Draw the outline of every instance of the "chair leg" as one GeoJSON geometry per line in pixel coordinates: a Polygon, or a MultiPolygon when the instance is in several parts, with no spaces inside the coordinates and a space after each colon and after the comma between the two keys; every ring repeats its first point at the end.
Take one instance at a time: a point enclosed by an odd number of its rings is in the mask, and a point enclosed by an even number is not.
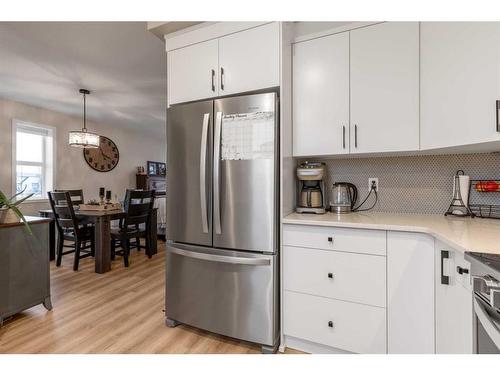
{"type": "Polygon", "coordinates": [[[74,261],[73,270],[76,271],[77,271],[79,266],[80,252],[81,248],[81,244],[77,239],[75,242],[75,248],[74,261]]]}
{"type": "Polygon", "coordinates": [[[111,241],[111,260],[113,261],[115,260],[116,252],[116,240],[113,238],[111,241]]]}
{"type": "Polygon", "coordinates": [[[127,238],[124,242],[122,239],[123,255],[124,259],[124,263],[125,267],[129,267],[129,259],[128,259],[130,251],[130,240],[128,239],[127,238]]]}
{"type": "Polygon", "coordinates": [[[141,237],[136,237],[136,241],[137,249],[138,252],[141,251],[140,238],[141,237]]]}
{"type": "Polygon", "coordinates": [[[146,253],[149,259],[153,258],[152,257],[151,250],[151,239],[149,233],[146,233],[145,240],[146,249],[146,253]]]}
{"type": "Polygon", "coordinates": [[[62,255],[63,251],[64,240],[61,235],[58,235],[57,251],[56,264],[57,267],[60,267],[62,259],[62,255]]]}

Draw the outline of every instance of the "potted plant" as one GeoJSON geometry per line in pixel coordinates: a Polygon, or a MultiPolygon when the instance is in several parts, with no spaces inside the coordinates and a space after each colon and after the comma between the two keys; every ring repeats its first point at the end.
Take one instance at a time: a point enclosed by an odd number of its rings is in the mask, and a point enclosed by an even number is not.
{"type": "Polygon", "coordinates": [[[19,222],[19,220],[23,221],[27,228],[31,232],[28,224],[24,216],[18,207],[20,204],[32,196],[34,194],[30,194],[20,199],[16,200],[16,196],[17,197],[24,193],[25,188],[24,190],[20,192],[9,198],[0,190],[0,224],[11,223],[19,222]]]}

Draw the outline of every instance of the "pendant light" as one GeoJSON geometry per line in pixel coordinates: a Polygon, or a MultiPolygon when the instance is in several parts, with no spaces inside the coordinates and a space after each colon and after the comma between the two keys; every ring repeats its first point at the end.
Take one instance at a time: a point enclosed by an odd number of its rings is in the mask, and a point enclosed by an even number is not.
{"type": "Polygon", "coordinates": [[[90,91],[85,89],[80,89],[79,91],[83,96],[83,127],[81,131],[69,131],[69,145],[73,147],[84,148],[99,148],[99,135],[87,131],[86,124],[86,95],[90,94],[90,91]]]}

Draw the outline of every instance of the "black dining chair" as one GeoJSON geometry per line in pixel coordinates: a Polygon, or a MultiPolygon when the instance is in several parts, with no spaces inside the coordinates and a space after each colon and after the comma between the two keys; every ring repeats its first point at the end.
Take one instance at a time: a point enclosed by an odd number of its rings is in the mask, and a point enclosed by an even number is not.
{"type": "Polygon", "coordinates": [[[125,268],[129,266],[129,259],[131,244],[131,239],[135,239],[138,243],[141,238],[145,238],[146,247],[146,254],[151,258],[151,241],[150,234],[151,216],[153,211],[154,201],[154,190],[150,191],[127,190],[124,202],[125,217],[118,228],[111,230],[111,255],[113,260],[116,254],[123,256],[125,268]],[[117,251],[118,242],[121,250],[117,251]]]}
{"type": "Polygon", "coordinates": [[[49,200],[55,220],[58,233],[58,239],[56,259],[56,266],[60,267],[63,255],[74,253],[74,259],[73,270],[77,272],[79,265],[79,260],[86,257],[94,256],[95,252],[94,231],[94,226],[89,225],[78,219],[75,214],[72,200],[69,192],[52,192],[48,192],[49,200]],[[64,247],[73,249],[64,253],[64,247]],[[73,242],[71,245],[66,245],[65,241],[73,242]]]}
{"type": "Polygon", "coordinates": [[[73,205],[77,205],[84,204],[84,200],[83,191],[82,189],[76,189],[72,190],[62,189],[56,189],[55,192],[68,192],[70,195],[73,205]]]}

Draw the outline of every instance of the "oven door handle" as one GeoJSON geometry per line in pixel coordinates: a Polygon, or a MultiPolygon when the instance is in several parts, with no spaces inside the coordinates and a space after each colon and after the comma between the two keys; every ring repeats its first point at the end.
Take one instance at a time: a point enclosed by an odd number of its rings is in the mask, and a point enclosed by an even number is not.
{"type": "Polygon", "coordinates": [[[500,330],[497,326],[493,321],[486,310],[482,305],[481,302],[478,302],[477,298],[474,298],[474,309],[476,316],[490,338],[500,350],[500,330]]]}

